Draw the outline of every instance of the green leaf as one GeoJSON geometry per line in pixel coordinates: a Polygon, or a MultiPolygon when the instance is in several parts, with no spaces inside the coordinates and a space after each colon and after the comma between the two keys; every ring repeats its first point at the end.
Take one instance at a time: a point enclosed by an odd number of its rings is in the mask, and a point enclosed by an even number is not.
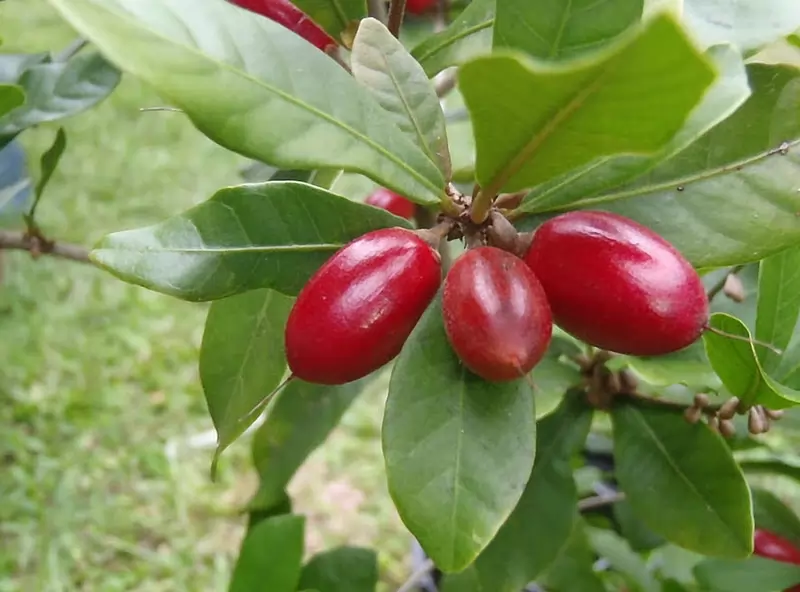
{"type": "MultiPolygon", "coordinates": [[[[800,312],[800,247],[795,247],[783,251],[761,261],[759,269],[759,275],[756,328],[755,333],[756,338],[781,350],[785,349],[791,340],[800,312]]],[[[771,372],[777,368],[781,361],[781,356],[769,349],[761,347],[758,352],[761,365],[765,372],[771,372]]]]}
{"type": "Polygon", "coordinates": [[[537,420],[547,416],[556,409],[563,399],[566,392],[572,387],[579,386],[582,382],[583,378],[579,369],[576,365],[561,361],[557,355],[552,355],[552,347],[546,355],[536,366],[530,375],[532,380],[536,387],[535,395],[536,399],[536,412],[537,420]]]}
{"type": "Polygon", "coordinates": [[[383,448],[390,492],[401,518],[439,568],[446,573],[465,569],[490,542],[517,504],[533,467],[536,438],[534,396],[525,380],[497,383],[486,382],[466,370],[448,343],[441,312],[441,296],[437,296],[410,337],[395,364],[391,379],[382,432],[383,448]]]}
{"type": "Polygon", "coordinates": [[[252,592],[256,590],[269,590],[269,592],[295,592],[300,577],[303,548],[304,517],[295,515],[281,515],[259,522],[245,535],[229,588],[229,592],[252,592]]]}
{"type": "Polygon", "coordinates": [[[21,87],[11,84],[0,84],[0,117],[23,104],[25,100],[25,93],[21,87]]]}
{"type": "Polygon", "coordinates": [[[698,564],[694,570],[698,583],[714,590],[723,590],[727,592],[771,592],[786,589],[800,582],[800,566],[784,563],[761,557],[755,556],[743,561],[720,559],[709,559],[698,564]]]}
{"type": "Polygon", "coordinates": [[[638,378],[652,385],[659,386],[667,386],[675,384],[683,384],[701,389],[712,388],[717,389],[721,386],[721,382],[714,372],[710,364],[702,342],[699,340],[688,347],[673,353],[661,356],[645,357],[625,357],[625,362],[638,378]]]}
{"type": "Polygon", "coordinates": [[[258,415],[252,412],[261,400],[278,386],[286,370],[286,359],[284,349],[284,327],[294,300],[273,290],[263,289],[249,292],[215,302],[210,307],[206,322],[199,359],[199,372],[208,408],[218,436],[214,462],[215,466],[220,454],[254,422],[258,415]]]}
{"type": "Polygon", "coordinates": [[[495,15],[495,0],[473,0],[447,28],[428,37],[412,50],[412,54],[423,67],[430,78],[448,67],[460,65],[477,56],[489,53],[492,46],[493,30],[495,15]]]}
{"type": "Polygon", "coordinates": [[[35,187],[35,203],[38,203],[56,168],[67,146],[67,141],[65,132],[63,127],[58,129],[56,136],[50,148],[41,157],[40,177],[35,187]]]}
{"type": "Polygon", "coordinates": [[[629,503],[623,500],[614,504],[612,510],[614,518],[619,527],[621,535],[626,539],[633,550],[639,552],[649,551],[665,544],[665,540],[650,529],[635,515],[629,503]]]}
{"type": "Polygon", "coordinates": [[[446,179],[450,178],[451,166],[444,115],[434,88],[420,65],[380,21],[370,18],[362,21],[356,34],[351,57],[351,65],[354,77],[373,93],[377,101],[392,118],[395,125],[436,164],[446,179]]]}
{"type": "Polygon", "coordinates": [[[753,499],[754,519],[756,527],[774,532],[792,541],[795,545],[800,544],[800,520],[795,513],[776,496],[768,490],[753,488],[751,492],[753,499]]]}
{"type": "Polygon", "coordinates": [[[537,430],[537,454],[532,473],[519,502],[494,539],[478,558],[475,563],[483,589],[495,592],[518,592],[547,568],[568,543],[574,524],[577,493],[570,462],[573,456],[583,445],[591,424],[593,413],[576,392],[566,397],[555,412],[538,423],[537,430]]]}
{"type": "Polygon", "coordinates": [[[703,423],[690,424],[678,413],[662,408],[620,404],[612,410],[616,476],[634,512],[655,532],[682,547],[712,556],[742,558],[752,553],[753,528],[750,493],[745,480],[723,439],[703,423]]]}
{"type": "Polygon", "coordinates": [[[493,195],[501,191],[513,192],[533,186],[601,157],[625,152],[646,154],[658,151],[678,132],[715,77],[713,67],[694,47],[677,24],[669,16],[661,15],[594,60],[558,67],[512,55],[495,55],[477,58],[463,65],[459,77],[459,86],[472,117],[477,149],[476,173],[484,192],[493,195]]]}
{"type": "Polygon", "coordinates": [[[707,46],[719,43],[731,43],[736,45],[744,52],[752,52],[761,48],[790,34],[800,27],[800,5],[794,0],[762,0],[755,2],[736,0],[683,0],[683,20],[696,37],[707,46]]]}
{"type": "Polygon", "coordinates": [[[373,550],[354,547],[340,547],[315,555],[303,568],[298,589],[314,589],[326,592],[374,592],[378,581],[378,575],[377,556],[373,550]]]}
{"type": "Polygon", "coordinates": [[[478,574],[474,566],[470,566],[459,573],[445,574],[441,584],[441,592],[485,592],[482,588],[478,576],[478,574]]]}
{"type": "Polygon", "coordinates": [[[607,592],[605,587],[593,568],[595,557],[588,543],[584,526],[584,521],[579,519],[575,523],[568,545],[561,552],[555,562],[544,576],[543,582],[547,589],[559,592],[575,591],[586,592],[607,592]]]}
{"type": "Polygon", "coordinates": [[[524,51],[537,58],[552,60],[573,58],[581,54],[597,50],[639,21],[642,15],[643,0],[574,0],[570,2],[559,0],[547,0],[535,2],[528,0],[506,0],[498,3],[493,44],[495,48],[507,47],[524,51]]]}
{"type": "Polygon", "coordinates": [[[713,313],[708,324],[713,328],[744,339],[735,339],[706,330],[703,337],[707,354],[713,368],[731,394],[738,397],[747,406],[757,404],[764,405],[771,409],[782,409],[800,404],[800,393],[779,383],[764,372],[758,359],[757,348],[761,349],[765,347],[751,343],[752,337],[748,328],[741,320],[723,313],[713,313]]]}
{"type": "Polygon", "coordinates": [[[746,474],[756,474],[779,475],[787,477],[800,483],[800,459],[794,456],[772,454],[764,457],[760,456],[755,458],[749,457],[739,460],[739,465],[746,474]]]}
{"type": "Polygon", "coordinates": [[[261,481],[258,490],[249,507],[269,507],[275,504],[294,474],[311,452],[323,443],[329,434],[338,424],[345,412],[364,386],[364,380],[338,386],[317,385],[293,379],[276,397],[268,407],[264,423],[255,434],[252,446],[253,462],[261,481]]]}
{"type": "Polygon", "coordinates": [[[648,569],[647,564],[643,558],[631,549],[627,541],[612,531],[595,528],[587,528],[587,533],[590,543],[599,556],[607,560],[612,568],[623,575],[634,587],[638,592],[661,592],[660,586],[648,569]]]}
{"type": "Polygon", "coordinates": [[[296,5],[335,39],[343,40],[342,34],[353,24],[367,16],[367,7],[366,0],[291,0],[296,5]]]}
{"type": "Polygon", "coordinates": [[[323,189],[299,182],[282,181],[226,188],[219,191],[209,200],[183,213],[152,226],[111,234],[104,238],[90,254],[94,262],[125,281],[187,300],[198,301],[221,299],[253,289],[271,288],[289,295],[296,295],[312,275],[327,259],[348,242],[372,230],[391,227],[410,227],[410,223],[383,210],[351,201],[323,189]]]}
{"type": "Polygon", "coordinates": [[[153,86],[162,96],[184,111],[201,131],[220,145],[245,155],[282,168],[335,168],[361,173],[417,202],[435,205],[443,192],[444,181],[436,166],[397,129],[383,110],[346,71],[331,58],[279,24],[219,0],[49,0],[72,25],[122,68],[153,86]]]}

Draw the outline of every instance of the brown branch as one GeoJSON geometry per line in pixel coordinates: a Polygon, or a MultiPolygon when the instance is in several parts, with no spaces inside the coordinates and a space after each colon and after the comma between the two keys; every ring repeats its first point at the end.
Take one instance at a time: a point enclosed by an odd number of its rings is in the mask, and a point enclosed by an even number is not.
{"type": "Polygon", "coordinates": [[[387,28],[395,37],[399,37],[400,28],[401,28],[406,8],[406,0],[391,0],[389,12],[387,28]]]}
{"type": "Polygon", "coordinates": [[[435,91],[438,97],[442,98],[455,88],[457,83],[455,70],[448,70],[436,77],[434,84],[435,91]]]}
{"type": "Polygon", "coordinates": [[[577,505],[579,511],[584,511],[618,503],[625,500],[625,494],[622,492],[617,492],[610,494],[600,495],[580,500],[577,505]]]}
{"type": "Polygon", "coordinates": [[[32,256],[47,255],[84,263],[91,263],[89,256],[89,250],[82,246],[60,242],[50,241],[38,236],[33,236],[25,232],[0,230],[0,250],[22,250],[30,252],[32,256]]]}

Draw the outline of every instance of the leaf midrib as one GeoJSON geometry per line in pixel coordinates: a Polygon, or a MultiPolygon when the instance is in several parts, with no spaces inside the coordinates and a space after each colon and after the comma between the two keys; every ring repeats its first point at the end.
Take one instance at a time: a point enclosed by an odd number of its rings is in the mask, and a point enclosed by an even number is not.
{"type": "Polygon", "coordinates": [[[440,44],[432,45],[429,51],[419,54],[416,58],[420,63],[426,60],[435,54],[463,39],[470,36],[475,33],[493,26],[495,19],[494,17],[482,22],[462,30],[459,34],[447,37],[440,44]]]}

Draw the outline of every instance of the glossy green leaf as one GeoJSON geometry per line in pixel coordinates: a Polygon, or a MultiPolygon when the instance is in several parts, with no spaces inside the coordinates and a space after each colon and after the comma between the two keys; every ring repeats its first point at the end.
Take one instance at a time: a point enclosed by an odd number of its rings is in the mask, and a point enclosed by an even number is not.
{"type": "Polygon", "coordinates": [[[571,464],[572,457],[583,445],[590,427],[593,414],[591,408],[587,407],[580,396],[574,393],[565,399],[555,412],[538,423],[537,430],[537,454],[532,473],[518,504],[494,539],[478,558],[475,563],[483,589],[495,592],[518,592],[528,583],[532,581],[550,565],[569,541],[574,524],[577,495],[571,464]]]}
{"type": "MultiPolygon", "coordinates": [[[[787,347],[793,335],[800,313],[800,247],[793,247],[766,258],[760,262],[755,336],[758,340],[768,343],[781,350],[787,347]]],[[[781,361],[781,356],[772,350],[765,348],[759,348],[758,353],[762,368],[769,373],[776,369],[781,361]]]]}
{"type": "Polygon", "coordinates": [[[342,67],[294,33],[279,24],[219,0],[49,0],[69,22],[123,69],[149,83],[164,97],[183,110],[203,133],[226,148],[282,168],[332,168],[359,172],[419,203],[437,204],[445,183],[436,166],[391,123],[391,119],[342,67]]]}
{"type": "Polygon", "coordinates": [[[664,408],[619,404],[612,411],[616,476],[634,512],[655,532],[682,547],[712,556],[744,558],[752,552],[753,527],[750,494],[747,484],[723,439],[703,423],[689,424],[680,414],[664,408]]]}
{"type": "Polygon", "coordinates": [[[329,434],[338,424],[345,412],[364,386],[364,380],[339,386],[317,385],[293,379],[276,397],[274,401],[269,405],[264,423],[255,434],[252,445],[253,463],[260,476],[259,489],[249,507],[269,507],[277,501],[295,473],[311,452],[323,443],[329,434]]]}
{"type": "Polygon", "coordinates": [[[314,589],[326,592],[374,592],[378,581],[378,569],[376,553],[370,549],[351,547],[341,547],[314,555],[303,568],[298,589],[314,589]]]}
{"type": "Polygon", "coordinates": [[[518,191],[545,181],[601,157],[625,152],[645,154],[657,152],[678,132],[715,77],[714,69],[706,58],[698,52],[671,17],[663,15],[654,19],[608,51],[590,61],[558,67],[512,55],[499,54],[477,58],[463,65],[459,74],[459,86],[471,115],[476,138],[477,155],[476,172],[484,191],[493,195],[501,191],[518,191]]]}
{"type": "Polygon", "coordinates": [[[208,408],[218,436],[214,465],[222,451],[238,438],[258,417],[253,411],[264,397],[277,387],[286,370],[286,359],[284,349],[284,327],[294,300],[273,290],[263,289],[249,292],[215,302],[211,305],[206,322],[199,359],[199,372],[208,408]]]}
{"type": "Polygon", "coordinates": [[[714,372],[710,364],[701,339],[688,347],[673,353],[661,356],[645,357],[625,357],[625,362],[638,378],[654,386],[668,386],[674,384],[681,384],[702,389],[709,388],[719,389],[721,382],[714,372]]]}
{"type": "Polygon", "coordinates": [[[605,587],[593,568],[595,558],[594,553],[588,543],[583,520],[577,519],[567,546],[560,553],[557,559],[544,576],[543,583],[547,589],[559,592],[575,591],[586,592],[607,592],[605,587]]]}
{"type": "Polygon", "coordinates": [[[623,575],[638,592],[661,592],[661,587],[649,570],[646,562],[640,555],[633,551],[627,541],[612,531],[595,528],[587,528],[587,534],[590,543],[599,556],[607,560],[613,570],[623,575]]]}
{"type": "Polygon", "coordinates": [[[534,396],[525,380],[496,383],[486,382],[467,371],[449,345],[444,329],[440,296],[435,299],[411,335],[394,366],[384,418],[382,436],[389,489],[401,518],[439,568],[446,572],[458,571],[470,564],[492,539],[517,504],[533,467],[536,439],[534,396]]]}
{"type": "Polygon", "coordinates": [[[367,0],[291,0],[296,5],[335,39],[342,40],[342,33],[367,15],[367,0]]]}
{"type": "Polygon", "coordinates": [[[715,591],[736,592],[773,592],[786,589],[800,582],[800,566],[776,561],[757,556],[753,556],[743,561],[720,559],[710,559],[702,562],[695,567],[694,573],[699,583],[715,591]]]}
{"type": "Polygon", "coordinates": [[[438,166],[445,178],[450,179],[451,166],[444,115],[434,88],[420,65],[380,21],[370,18],[362,21],[355,37],[351,58],[351,67],[355,78],[373,94],[380,105],[392,118],[394,124],[438,166]]]}
{"type": "Polygon", "coordinates": [[[460,65],[477,56],[489,53],[492,47],[493,30],[495,14],[495,0],[473,0],[446,29],[429,36],[412,50],[412,56],[416,58],[430,77],[449,67],[460,65]]]}
{"type": "Polygon", "coordinates": [[[360,204],[308,184],[288,181],[224,188],[209,200],[183,213],[152,226],[111,234],[104,238],[90,254],[94,262],[125,281],[191,301],[216,300],[254,289],[270,288],[295,296],[310,277],[327,259],[348,242],[372,230],[390,227],[410,227],[409,222],[377,208],[360,204]]]}
{"type": "Polygon", "coordinates": [[[559,0],[541,0],[535,3],[528,0],[506,0],[498,3],[493,44],[495,48],[505,47],[522,50],[537,58],[552,60],[573,58],[581,54],[597,50],[639,21],[642,14],[643,0],[574,0],[570,2],[559,0]]]}
{"type": "Polygon", "coordinates": [[[21,87],[11,84],[0,84],[0,117],[23,104],[25,100],[25,94],[21,87]]]}
{"type": "Polygon", "coordinates": [[[268,590],[272,592],[295,592],[300,577],[303,551],[304,517],[296,515],[281,515],[259,522],[245,535],[229,588],[229,592],[252,592],[256,590],[268,590]]]}
{"type": "Polygon", "coordinates": [[[36,203],[40,199],[54,172],[67,146],[66,134],[63,128],[59,128],[52,144],[43,154],[40,160],[40,177],[35,187],[35,195],[36,203]]]}
{"type": "Polygon", "coordinates": [[[764,489],[753,488],[752,491],[755,527],[772,531],[792,541],[796,545],[800,545],[800,519],[790,508],[771,492],[764,489]]]}

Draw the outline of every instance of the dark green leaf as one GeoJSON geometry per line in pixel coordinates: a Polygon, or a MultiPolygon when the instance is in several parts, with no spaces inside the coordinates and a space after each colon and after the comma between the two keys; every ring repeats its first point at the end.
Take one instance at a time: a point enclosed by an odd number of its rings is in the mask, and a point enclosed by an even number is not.
{"type": "Polygon", "coordinates": [[[259,590],[274,592],[295,592],[300,577],[303,547],[304,517],[295,515],[281,515],[257,523],[245,536],[229,587],[229,592],[252,592],[259,590]]]}
{"type": "Polygon", "coordinates": [[[252,412],[261,400],[277,387],[286,370],[286,361],[284,349],[284,327],[294,300],[275,291],[263,289],[249,292],[212,303],[207,317],[199,359],[199,372],[210,414],[218,435],[218,442],[214,460],[215,465],[220,454],[256,420],[257,414],[252,412]]]}
{"type": "Polygon", "coordinates": [[[775,561],[761,557],[754,556],[746,560],[741,561],[721,559],[710,559],[702,562],[695,567],[694,573],[699,583],[712,589],[727,592],[772,592],[785,589],[800,582],[800,566],[775,561]]]}
{"type": "Polygon", "coordinates": [[[607,560],[612,569],[622,574],[636,592],[661,592],[660,586],[648,569],[646,562],[642,557],[632,550],[627,541],[612,531],[594,528],[588,528],[587,533],[590,543],[599,556],[607,560]]]}
{"type": "Polygon", "coordinates": [[[546,356],[539,362],[531,373],[531,377],[536,387],[535,395],[536,399],[536,412],[537,418],[545,417],[558,407],[567,391],[572,387],[580,385],[583,379],[580,371],[576,365],[561,361],[557,355],[552,355],[552,345],[546,356]]]}
{"type": "Polygon", "coordinates": [[[495,10],[495,0],[473,0],[446,29],[428,37],[413,49],[412,54],[421,64],[429,77],[449,67],[460,65],[473,58],[491,51],[495,10]]]}
{"type": "Polygon", "coordinates": [[[744,557],[752,552],[753,527],[750,494],[745,479],[722,438],[703,423],[690,424],[678,413],[662,408],[620,404],[612,410],[616,476],[634,511],[654,532],[685,548],[713,556],[744,557]]]}
{"type": "Polygon", "coordinates": [[[311,276],[327,259],[346,243],[372,230],[390,227],[411,227],[408,222],[383,210],[354,202],[319,188],[299,182],[282,181],[221,189],[209,200],[183,213],[153,226],[111,234],[104,238],[91,253],[92,260],[125,281],[191,301],[215,300],[258,288],[270,288],[295,296],[311,276]]]}
{"type": "Polygon", "coordinates": [[[776,496],[768,490],[753,488],[751,492],[753,499],[754,519],[756,527],[774,532],[792,541],[797,545],[800,544],[800,520],[794,512],[776,496]]]}
{"type": "Polygon", "coordinates": [[[574,0],[570,2],[559,0],[549,0],[534,2],[527,0],[506,0],[499,2],[494,30],[494,48],[507,47],[524,51],[537,58],[552,60],[571,58],[600,48],[641,19],[644,0],[574,0]]]}
{"type": "Polygon", "coordinates": [[[567,544],[574,526],[577,493],[570,462],[573,455],[582,447],[591,424],[592,411],[577,394],[573,393],[566,397],[555,412],[539,422],[537,429],[537,455],[533,470],[520,501],[494,539],[475,562],[483,589],[495,592],[518,592],[547,568],[567,544]]]}
{"type": "Polygon", "coordinates": [[[481,587],[477,571],[473,565],[463,571],[451,574],[446,574],[443,579],[441,586],[441,592],[486,592],[481,587]]]}
{"type": "Polygon", "coordinates": [[[259,490],[250,504],[251,507],[269,507],[275,503],[294,474],[311,452],[324,442],[328,435],[338,424],[343,415],[364,385],[364,380],[340,386],[316,385],[293,379],[277,396],[268,408],[265,422],[256,433],[253,442],[253,461],[260,478],[259,490]]]}
{"type": "Polygon", "coordinates": [[[628,502],[624,500],[613,505],[612,510],[614,518],[619,526],[621,534],[628,542],[633,550],[639,552],[649,551],[663,545],[666,541],[650,529],[636,516],[628,502]]]}
{"type": "Polygon", "coordinates": [[[661,15],[596,59],[564,67],[554,67],[510,55],[495,55],[477,58],[460,67],[459,86],[471,115],[476,138],[477,155],[476,172],[484,191],[492,195],[501,191],[518,191],[545,181],[601,157],[621,153],[655,153],[671,140],[714,79],[715,73],[707,59],[699,53],[669,16],[661,15]]]}
{"type": "Polygon", "coordinates": [[[37,202],[43,193],[53,174],[67,146],[66,134],[63,128],[59,128],[52,145],[41,157],[40,177],[35,187],[35,197],[37,202]]]}
{"type": "Polygon", "coordinates": [[[372,550],[354,547],[340,547],[315,555],[303,568],[298,589],[314,589],[326,592],[374,592],[378,581],[378,570],[376,553],[372,550]]]}
{"type": "Polygon", "coordinates": [[[0,117],[23,104],[25,100],[25,94],[21,87],[11,84],[0,84],[0,117]]]}
{"type": "Polygon", "coordinates": [[[382,433],[389,489],[401,518],[439,568],[446,572],[458,571],[469,565],[494,537],[519,500],[533,467],[536,439],[534,396],[525,380],[497,383],[486,382],[467,371],[449,345],[444,329],[440,295],[433,302],[410,337],[397,360],[392,374],[382,433]]]}
{"type": "Polygon", "coordinates": [[[252,530],[256,525],[265,520],[280,515],[292,513],[292,503],[287,493],[283,492],[278,501],[269,507],[265,508],[252,509],[248,511],[248,530],[252,530]]]}
{"type": "MultiPolygon", "coordinates": [[[[768,343],[781,350],[785,349],[791,340],[800,312],[800,247],[794,247],[783,251],[761,261],[760,266],[755,337],[759,340],[768,343]]],[[[758,352],[761,365],[765,372],[770,373],[781,363],[781,356],[767,348],[759,348],[758,352]]]]}
{"type": "Polygon", "coordinates": [[[216,142],[243,155],[284,168],[336,168],[361,173],[415,201],[430,204],[438,203],[445,183],[436,166],[391,123],[391,119],[340,65],[292,32],[277,23],[218,0],[50,0],[64,17],[122,68],[152,85],[165,98],[184,111],[201,131],[216,142]]]}
{"type": "Polygon", "coordinates": [[[434,88],[420,65],[380,21],[370,18],[361,22],[354,41],[351,62],[353,74],[358,81],[372,92],[377,101],[392,118],[395,125],[438,166],[445,178],[450,179],[451,167],[444,116],[434,88]]]}
{"type": "Polygon", "coordinates": [[[549,592],[606,592],[606,588],[593,569],[595,557],[587,541],[583,520],[577,520],[574,527],[568,544],[561,552],[555,562],[546,573],[543,582],[549,592]]]}
{"type": "Polygon", "coordinates": [[[291,0],[297,6],[336,39],[342,40],[342,34],[352,25],[367,16],[367,5],[366,0],[291,0]]]}

